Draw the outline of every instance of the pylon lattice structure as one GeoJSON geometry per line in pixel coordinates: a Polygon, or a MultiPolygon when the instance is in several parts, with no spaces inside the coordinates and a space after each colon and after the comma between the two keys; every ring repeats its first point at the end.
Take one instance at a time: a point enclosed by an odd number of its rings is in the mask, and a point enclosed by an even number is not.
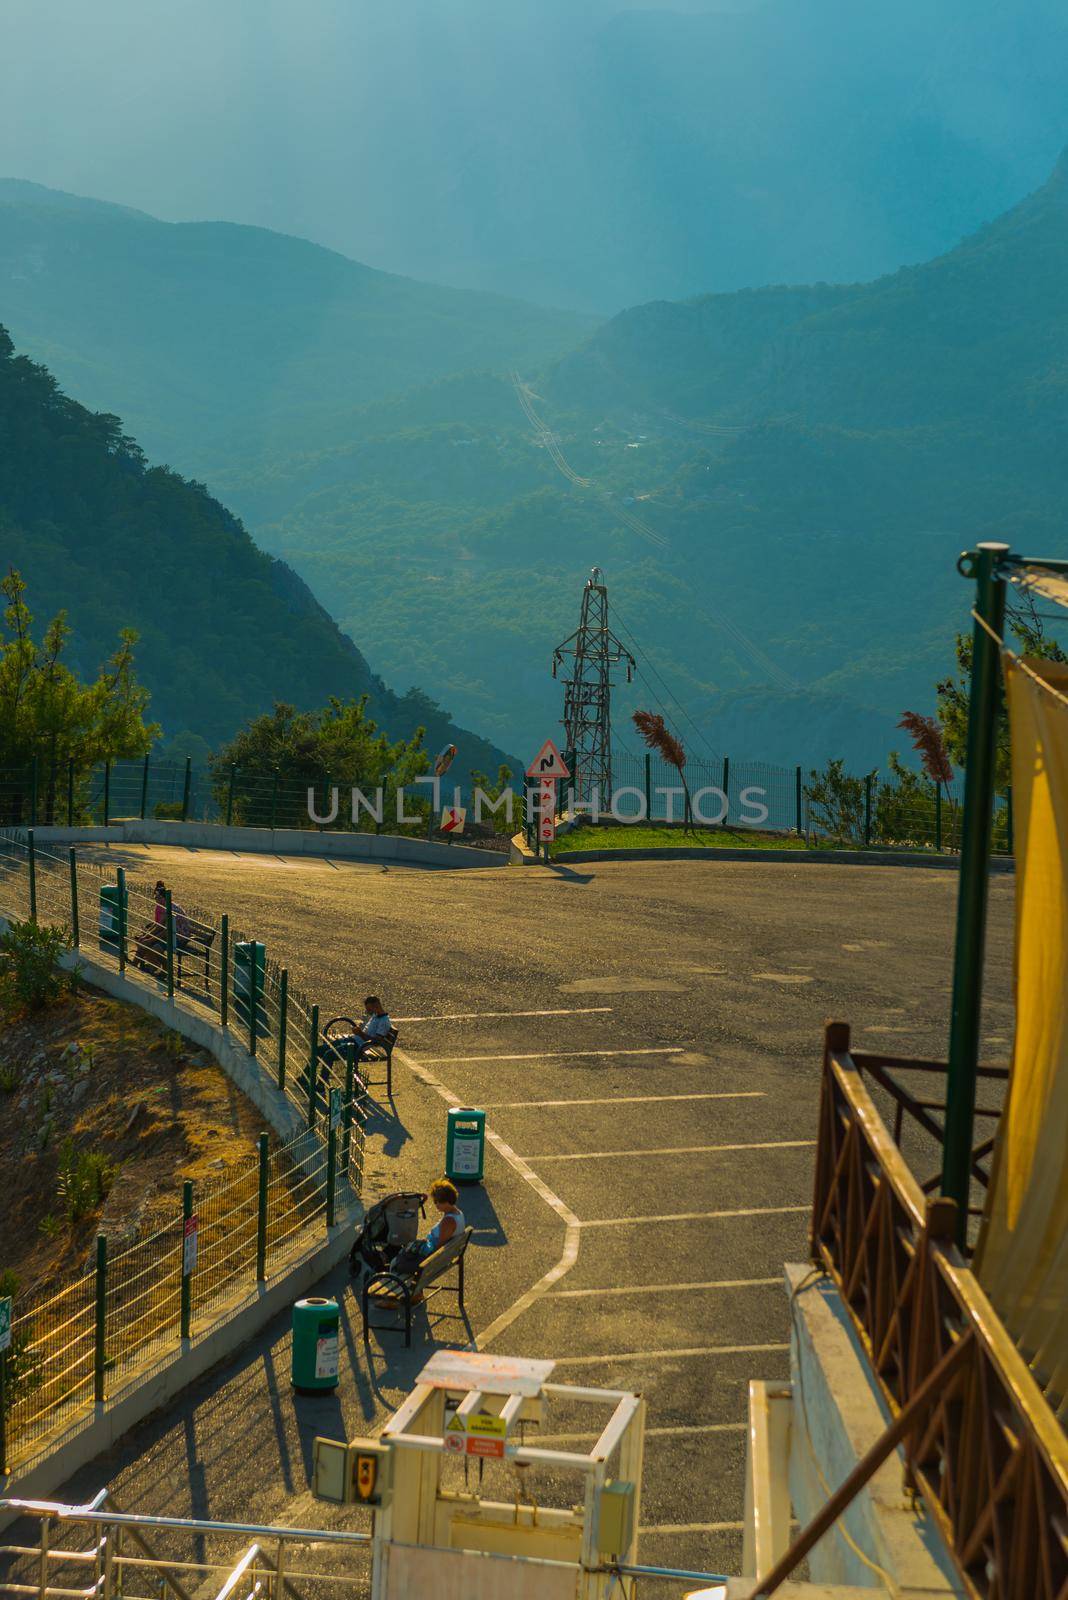
{"type": "Polygon", "coordinates": [[[625,663],[629,683],[635,669],[635,659],[609,628],[607,589],[601,569],[594,567],[583,591],[579,626],[571,636],[556,647],[553,656],[553,677],[565,662],[571,667],[563,679],[565,687],[564,715],[565,749],[573,752],[575,762],[571,782],[575,801],[591,801],[596,793],[606,806],[612,793],[611,724],[611,669],[625,663]]]}

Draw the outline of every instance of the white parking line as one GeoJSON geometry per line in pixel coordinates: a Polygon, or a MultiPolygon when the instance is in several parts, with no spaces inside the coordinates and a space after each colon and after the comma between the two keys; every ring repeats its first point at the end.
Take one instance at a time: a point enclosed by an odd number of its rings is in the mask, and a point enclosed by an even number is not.
{"type": "Polygon", "coordinates": [[[651,1223],[664,1223],[695,1220],[707,1220],[801,1213],[811,1212],[811,1204],[697,1212],[595,1219],[580,1222],[579,1226],[583,1228],[622,1226],[651,1223]]]}
{"type": "Polygon", "coordinates": [[[556,1366],[588,1366],[618,1362],[665,1360],[675,1358],[695,1358],[726,1355],[775,1353],[789,1351],[789,1343],[759,1343],[637,1351],[622,1351],[603,1353],[595,1355],[565,1356],[556,1358],[556,1366]]]}
{"type": "Polygon", "coordinates": [[[674,1293],[689,1291],[718,1290],[731,1290],[756,1287],[781,1286],[784,1279],[780,1276],[733,1280],[718,1280],[698,1282],[630,1285],[605,1288],[584,1288],[553,1291],[553,1298],[598,1298],[627,1296],[635,1294],[674,1293]]]}
{"type": "Polygon", "coordinates": [[[629,1104],[767,1097],[765,1091],[719,1091],[663,1095],[652,1095],[567,1099],[554,1099],[537,1101],[493,1102],[483,1102],[483,1109],[510,1109],[551,1108],[571,1106],[622,1105],[629,1104]]]}
{"type": "Polygon", "coordinates": [[[685,1046],[673,1047],[657,1047],[626,1049],[574,1050],[566,1051],[538,1051],[519,1054],[499,1054],[458,1057],[425,1058],[426,1064],[464,1064],[488,1062],[504,1062],[534,1060],[549,1060],[567,1057],[597,1057],[642,1056],[677,1053],[683,1053],[685,1046]]]}
{"type": "Polygon", "coordinates": [[[507,1018],[520,1018],[550,1016],[564,1016],[609,1013],[614,1009],[608,1005],[596,1007],[548,1009],[449,1014],[433,1014],[425,1016],[393,1018],[396,1023],[408,1023],[507,1018]]]}
{"type": "Polygon", "coordinates": [[[815,1140],[783,1140],[763,1142],[714,1144],[697,1146],[626,1149],[596,1152],[542,1153],[525,1157],[530,1162],[595,1160],[623,1157],[643,1157],[716,1153],[789,1148],[814,1148],[815,1140]]]}

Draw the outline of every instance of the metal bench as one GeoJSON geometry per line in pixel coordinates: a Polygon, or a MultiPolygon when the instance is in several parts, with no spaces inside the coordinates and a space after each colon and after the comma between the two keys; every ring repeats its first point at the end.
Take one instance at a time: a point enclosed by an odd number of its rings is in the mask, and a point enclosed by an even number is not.
{"type": "MultiPolygon", "coordinates": [[[[387,1033],[378,1038],[362,1052],[358,1060],[358,1070],[365,1087],[386,1086],[388,1098],[392,1098],[392,1056],[398,1033],[397,1027],[392,1027],[387,1033]],[[384,1062],[386,1070],[385,1080],[374,1080],[367,1077],[366,1065],[384,1062]]],[[[356,1032],[357,1024],[353,1018],[342,1016],[331,1019],[322,1029],[323,1045],[319,1048],[320,1059],[329,1065],[345,1060],[345,1037],[356,1032]]]]}
{"type": "Polygon", "coordinates": [[[176,976],[177,987],[181,987],[183,958],[204,959],[204,991],[210,990],[210,965],[211,951],[216,938],[217,931],[214,927],[190,920],[190,932],[184,937],[175,936],[175,944],[177,971],[176,976]]]}
{"type": "Polygon", "coordinates": [[[370,1330],[399,1331],[395,1323],[374,1322],[370,1320],[371,1303],[404,1314],[405,1348],[411,1347],[412,1306],[428,1301],[434,1294],[442,1291],[457,1294],[458,1314],[464,1314],[464,1258],[473,1230],[470,1225],[459,1234],[455,1235],[431,1255],[422,1260],[413,1276],[407,1278],[390,1271],[372,1273],[364,1281],[361,1296],[364,1341],[368,1341],[370,1330]],[[439,1281],[455,1267],[457,1274],[456,1284],[447,1284],[439,1281]]]}

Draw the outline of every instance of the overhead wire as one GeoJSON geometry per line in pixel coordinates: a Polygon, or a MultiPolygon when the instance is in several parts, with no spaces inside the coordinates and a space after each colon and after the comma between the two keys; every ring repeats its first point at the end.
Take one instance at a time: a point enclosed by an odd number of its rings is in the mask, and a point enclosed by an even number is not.
{"type": "MultiPolygon", "coordinates": [[[[713,748],[705,735],[688,711],[677,698],[651,659],[640,645],[633,631],[627,623],[617,603],[613,599],[612,606],[613,614],[618,620],[624,632],[630,640],[636,653],[648,666],[655,675],[668,695],[713,756],[718,758],[718,753],[713,748]]],[[[654,697],[658,698],[636,664],[636,669],[654,697]]],[[[662,710],[667,710],[658,699],[662,710]]]]}

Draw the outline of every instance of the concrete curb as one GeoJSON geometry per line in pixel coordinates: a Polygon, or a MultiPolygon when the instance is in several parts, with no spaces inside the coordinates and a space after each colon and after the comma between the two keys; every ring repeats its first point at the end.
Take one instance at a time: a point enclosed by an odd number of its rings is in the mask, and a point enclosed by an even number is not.
{"type": "MultiPolygon", "coordinates": [[[[503,853],[460,844],[445,844],[405,836],[306,829],[277,829],[228,826],[221,824],[134,818],[107,826],[34,828],[35,841],[40,844],[122,844],[167,845],[185,848],[359,860],[431,866],[453,870],[507,866],[509,858],[503,853]]],[[[25,839],[26,829],[18,829],[18,837],[25,839]]]]}
{"type": "MultiPolygon", "coordinates": [[[[235,1298],[232,1309],[201,1337],[192,1340],[146,1372],[135,1375],[101,1406],[47,1441],[47,1449],[8,1478],[2,1487],[5,1495],[26,1499],[45,1499],[76,1472],[118,1441],[126,1432],[174,1399],[181,1391],[244,1346],[268,1322],[318,1282],[347,1255],[352,1230],[362,1214],[362,1206],[350,1205],[321,1244],[314,1246],[276,1280],[235,1298]]],[[[10,1525],[16,1516],[0,1517],[0,1530],[10,1525]]]]}
{"type": "MultiPolygon", "coordinates": [[[[913,851],[909,852],[858,850],[769,849],[730,847],[671,846],[660,849],[621,848],[559,852],[549,865],[562,866],[588,862],[682,860],[748,861],[790,864],[822,864],[870,866],[925,867],[956,871],[959,864],[959,856],[913,851]]],[[[989,867],[992,872],[1015,872],[1014,857],[990,857],[989,867]]]]}

